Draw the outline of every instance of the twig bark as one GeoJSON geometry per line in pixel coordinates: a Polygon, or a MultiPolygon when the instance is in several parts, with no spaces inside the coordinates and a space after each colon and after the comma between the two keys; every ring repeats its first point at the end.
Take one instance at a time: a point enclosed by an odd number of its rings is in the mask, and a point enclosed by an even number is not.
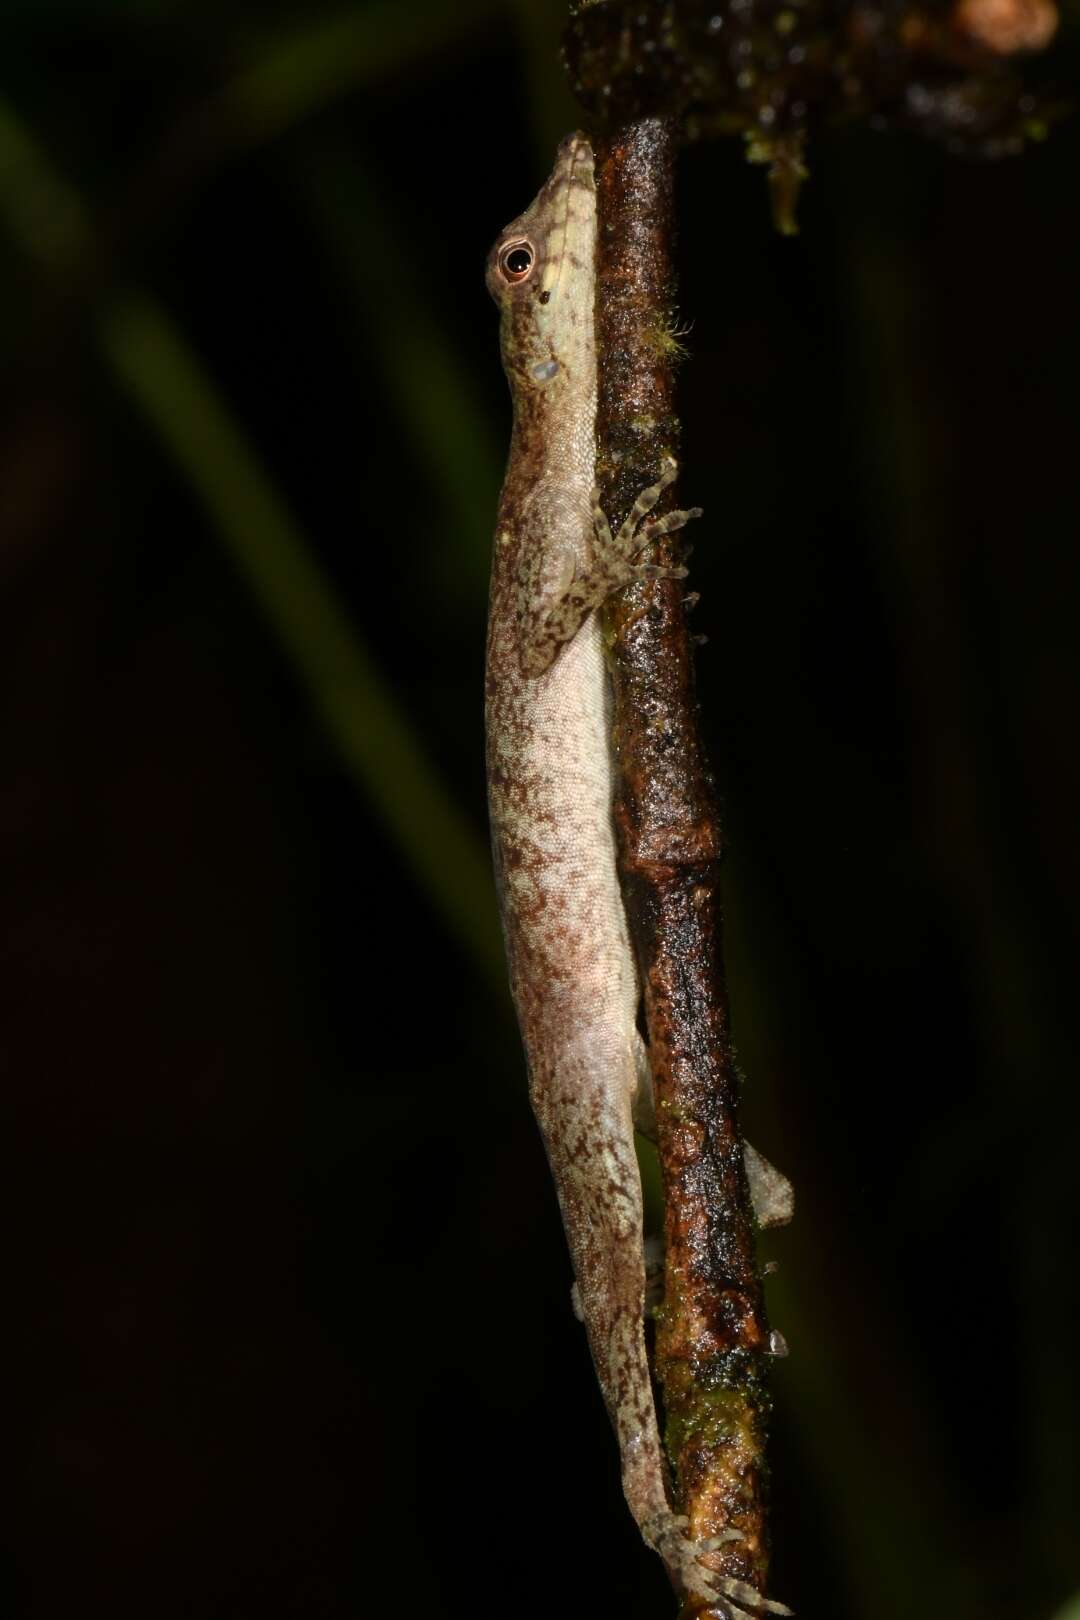
{"type": "MultiPolygon", "coordinates": [[[[658,1322],[656,1361],[679,1502],[696,1537],[740,1533],[708,1558],[720,1572],[764,1590],[767,1561],[763,1457],[768,1403],[763,1374],[769,1334],[754,1253],[754,1230],[737,1117],[738,1077],[729,1033],[717,887],[721,843],[713,791],[698,730],[691,640],[682,583],[656,578],[618,594],[606,614],[614,645],[614,736],[620,772],[616,809],[625,897],[644,989],[665,1192],[665,1298],[658,1322]]],[[[617,522],[675,446],[672,240],[675,131],[664,119],[643,117],[598,142],[599,473],[604,507],[617,522]]],[[[657,541],[652,560],[671,565],[683,549],[681,534],[657,541]]],[[[672,488],[660,508],[676,504],[672,488]]]]}

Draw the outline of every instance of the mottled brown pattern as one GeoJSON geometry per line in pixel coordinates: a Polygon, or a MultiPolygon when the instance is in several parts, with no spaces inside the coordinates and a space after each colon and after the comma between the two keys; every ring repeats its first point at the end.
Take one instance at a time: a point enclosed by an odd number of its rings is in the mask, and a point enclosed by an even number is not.
{"type": "Polygon", "coordinates": [[[596,374],[594,327],[595,202],[592,151],[580,134],[562,143],[553,173],[531,207],[502,233],[489,257],[486,279],[501,310],[502,356],[513,397],[515,425],[495,536],[487,655],[486,708],[489,796],[496,874],[515,1000],[528,1062],[530,1094],[556,1184],[592,1357],[620,1447],[624,1492],[644,1536],[663,1556],[685,1590],[716,1596],[666,1497],[664,1468],[645,1346],[641,1187],[633,1140],[632,1108],[644,1059],[635,1021],[639,994],[616,871],[609,688],[596,604],[636,574],[637,524],[661,492],[652,488],[616,537],[594,517],[596,374]],[[510,243],[534,255],[529,271],[513,281],[503,260],[510,243]]]}

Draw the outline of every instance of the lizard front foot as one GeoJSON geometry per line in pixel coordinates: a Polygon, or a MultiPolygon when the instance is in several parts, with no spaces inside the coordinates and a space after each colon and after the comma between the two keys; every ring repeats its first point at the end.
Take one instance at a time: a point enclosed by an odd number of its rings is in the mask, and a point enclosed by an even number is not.
{"type": "Polygon", "coordinates": [[[746,1614],[791,1616],[794,1611],[778,1601],[766,1598],[747,1582],[722,1576],[710,1570],[700,1562],[702,1555],[713,1551],[729,1541],[742,1539],[737,1531],[731,1530],[717,1537],[694,1540],[687,1536],[688,1518],[669,1511],[657,1515],[642,1528],[644,1539],[659,1554],[684,1597],[698,1600],[702,1615],[707,1613],[717,1620],[745,1620],[746,1614]]]}
{"type": "Polygon", "coordinates": [[[659,479],[643,491],[617,532],[613,534],[600,502],[599,489],[593,490],[593,516],[599,556],[608,559],[609,568],[623,571],[622,584],[633,578],[685,578],[687,571],[681,564],[669,567],[641,562],[638,554],[648,544],[664,535],[677,531],[692,519],[702,515],[702,509],[698,507],[670,512],[646,525],[646,520],[664,491],[677,476],[678,467],[674,457],[669,455],[665,459],[659,479]]]}

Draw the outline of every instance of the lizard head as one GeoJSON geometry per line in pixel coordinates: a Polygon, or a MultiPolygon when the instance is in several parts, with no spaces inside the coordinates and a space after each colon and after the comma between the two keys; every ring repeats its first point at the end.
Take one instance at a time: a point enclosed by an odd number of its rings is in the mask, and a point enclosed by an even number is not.
{"type": "Polygon", "coordinates": [[[593,293],[595,270],[596,211],[592,148],[586,136],[577,132],[561,142],[552,173],[529,208],[502,231],[489,253],[486,269],[487,286],[501,310],[502,360],[516,401],[565,383],[591,361],[593,350],[593,293]]]}

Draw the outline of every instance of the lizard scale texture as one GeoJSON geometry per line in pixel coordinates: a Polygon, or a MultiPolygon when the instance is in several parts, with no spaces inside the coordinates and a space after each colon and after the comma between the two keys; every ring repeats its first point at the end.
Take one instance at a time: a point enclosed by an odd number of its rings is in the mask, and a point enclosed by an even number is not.
{"type": "MultiPolygon", "coordinates": [[[[486,723],[489,795],[496,873],[512,986],[527,1057],[530,1094],[554,1176],[594,1366],[619,1441],[624,1492],[644,1536],[663,1556],[683,1589],[715,1594],[666,1498],[663,1463],[644,1340],[644,1275],[641,1186],[634,1148],[633,1107],[647,1065],[635,1020],[640,997],[616,870],[608,677],[596,605],[638,572],[634,557],[648,535],[635,532],[663,486],[647,492],[614,538],[595,505],[596,360],[594,330],[596,214],[592,151],[585,136],[573,135],[561,144],[554,170],[531,207],[501,234],[488,257],[487,283],[500,308],[503,362],[513,397],[512,441],[495,536],[487,652],[486,723]]],[[[661,521],[665,529],[687,520],[685,513],[661,521]]]]}

